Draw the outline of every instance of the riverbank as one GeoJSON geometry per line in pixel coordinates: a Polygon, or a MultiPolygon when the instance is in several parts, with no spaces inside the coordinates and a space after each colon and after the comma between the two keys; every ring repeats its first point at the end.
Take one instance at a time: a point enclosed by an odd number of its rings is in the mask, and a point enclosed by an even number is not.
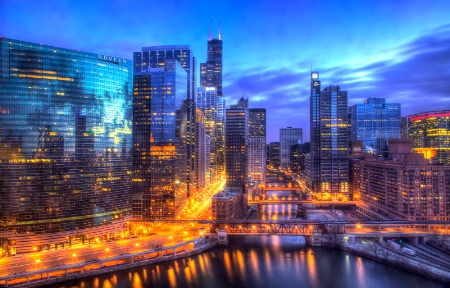
{"type": "MultiPolygon", "coordinates": [[[[191,250],[176,253],[176,254],[150,259],[151,258],[143,258],[127,263],[118,265],[103,267],[99,269],[95,269],[87,270],[56,277],[46,278],[24,283],[12,284],[3,287],[45,287],[47,286],[74,280],[87,278],[120,271],[148,265],[157,264],[187,257],[201,253],[215,247],[218,243],[217,238],[212,238],[206,239],[200,244],[191,250]]],[[[146,253],[144,252],[146,251],[138,253],[141,254],[146,253]]],[[[170,247],[165,248],[170,250],[170,247]]]]}
{"type": "Polygon", "coordinates": [[[373,260],[395,268],[401,269],[414,274],[436,281],[438,281],[447,285],[450,285],[450,271],[434,266],[425,264],[424,262],[399,254],[391,250],[370,242],[368,243],[345,243],[341,244],[340,248],[353,254],[373,260]],[[372,245],[377,245],[378,247],[374,246],[372,245]]]}

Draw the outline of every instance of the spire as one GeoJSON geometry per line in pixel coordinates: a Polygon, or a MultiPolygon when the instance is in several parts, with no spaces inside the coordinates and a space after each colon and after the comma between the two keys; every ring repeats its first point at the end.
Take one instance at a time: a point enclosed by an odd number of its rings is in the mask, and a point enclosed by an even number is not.
{"type": "Polygon", "coordinates": [[[222,37],[220,27],[220,19],[219,17],[218,28],[218,40],[222,40],[222,37]]]}
{"type": "Polygon", "coordinates": [[[210,27],[209,36],[208,40],[211,41],[212,39],[212,20],[211,18],[210,27]]]}

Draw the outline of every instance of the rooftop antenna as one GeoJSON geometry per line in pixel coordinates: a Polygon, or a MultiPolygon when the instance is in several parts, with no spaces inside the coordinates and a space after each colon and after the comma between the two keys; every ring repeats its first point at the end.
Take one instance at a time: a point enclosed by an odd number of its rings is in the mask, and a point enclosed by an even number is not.
{"type": "Polygon", "coordinates": [[[220,27],[220,19],[219,17],[218,28],[218,40],[222,40],[222,37],[220,27]]]}
{"type": "Polygon", "coordinates": [[[211,18],[210,27],[209,36],[208,40],[211,41],[212,39],[212,20],[211,18]]]}

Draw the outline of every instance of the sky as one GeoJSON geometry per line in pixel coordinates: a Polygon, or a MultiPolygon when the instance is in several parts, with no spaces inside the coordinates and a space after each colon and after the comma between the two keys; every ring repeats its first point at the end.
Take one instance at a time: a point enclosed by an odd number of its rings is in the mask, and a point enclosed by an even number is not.
{"type": "Polygon", "coordinates": [[[184,0],[111,0],[107,1],[53,0],[0,0],[0,36],[88,52],[132,59],[132,52],[140,51],[142,47],[157,45],[189,45],[199,63],[205,62],[210,23],[213,22],[213,37],[217,38],[219,18],[223,42],[223,90],[227,106],[234,104],[243,96],[248,97],[250,108],[267,108],[267,142],[279,141],[279,129],[287,127],[303,128],[303,141],[309,141],[309,102],[311,70],[319,72],[323,88],[329,85],[339,85],[342,90],[348,91],[349,105],[357,104],[370,97],[384,97],[388,103],[402,103],[402,117],[420,112],[450,109],[450,0],[422,0],[246,0],[206,1],[184,0]]]}

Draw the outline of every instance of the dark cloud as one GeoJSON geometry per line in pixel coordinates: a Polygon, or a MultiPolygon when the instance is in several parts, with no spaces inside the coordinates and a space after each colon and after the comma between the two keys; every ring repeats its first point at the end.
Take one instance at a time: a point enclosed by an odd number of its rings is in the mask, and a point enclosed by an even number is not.
{"type": "MultiPolygon", "coordinates": [[[[429,31],[424,35],[404,45],[394,49],[396,56],[391,59],[375,62],[356,68],[350,66],[328,67],[320,70],[322,86],[331,85],[338,85],[349,93],[349,104],[361,103],[363,99],[370,97],[385,97],[389,103],[402,103],[402,116],[426,111],[450,109],[450,24],[429,31]]],[[[227,104],[232,104],[245,93],[249,97],[250,106],[266,108],[268,115],[268,141],[277,141],[279,128],[290,126],[304,128],[304,138],[309,139],[309,71],[293,70],[299,67],[305,67],[305,63],[293,63],[292,68],[269,69],[262,67],[237,71],[224,75],[224,79],[227,84],[224,89],[227,97],[227,104]]]]}

